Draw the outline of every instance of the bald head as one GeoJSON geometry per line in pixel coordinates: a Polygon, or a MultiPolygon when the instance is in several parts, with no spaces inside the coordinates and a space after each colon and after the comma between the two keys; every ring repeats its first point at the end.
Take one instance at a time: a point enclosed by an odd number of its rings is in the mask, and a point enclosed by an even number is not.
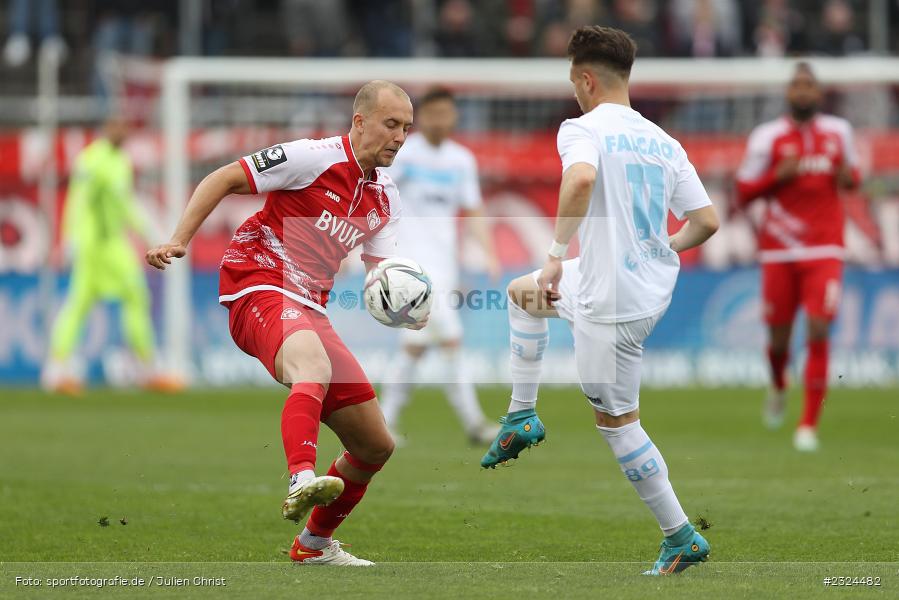
{"type": "Polygon", "coordinates": [[[413,109],[410,99],[406,92],[393,83],[382,80],[374,80],[364,85],[357,93],[353,107],[352,127],[350,133],[350,143],[363,173],[368,176],[374,167],[387,167],[392,164],[397,152],[403,144],[412,125],[413,109]]]}
{"type": "Polygon", "coordinates": [[[373,80],[363,85],[356,94],[353,105],[353,112],[364,115],[369,115],[375,108],[378,104],[379,98],[382,92],[390,93],[399,98],[411,102],[408,95],[402,88],[391,82],[384,80],[373,80]]]}

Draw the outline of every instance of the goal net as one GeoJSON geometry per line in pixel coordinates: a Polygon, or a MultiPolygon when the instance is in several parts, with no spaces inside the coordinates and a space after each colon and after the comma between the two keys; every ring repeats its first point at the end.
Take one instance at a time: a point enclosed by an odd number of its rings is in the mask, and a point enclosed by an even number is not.
{"type": "MultiPolygon", "coordinates": [[[[155,182],[161,228],[169,235],[195,185],[213,169],[259,149],[298,138],[340,135],[348,132],[354,93],[363,82],[378,78],[397,82],[414,98],[435,83],[455,92],[461,114],[456,139],[471,149],[477,158],[488,223],[503,270],[500,282],[486,276],[483,253],[471,237],[463,235],[461,291],[465,354],[471,376],[480,383],[508,382],[508,326],[502,305],[505,281],[540,266],[549,241],[561,172],[554,137],[562,120],[580,115],[568,79],[568,63],[557,60],[331,60],[178,58],[162,65],[157,95],[123,77],[126,94],[130,85],[160,130],[158,171],[149,168],[144,181],[155,182]]],[[[648,342],[644,374],[646,384],[663,386],[760,384],[766,381],[755,236],[762,203],[743,213],[732,210],[733,178],[752,126],[784,114],[784,88],[795,64],[787,59],[639,60],[632,79],[632,106],[683,143],[723,219],[722,229],[702,249],[684,253],[682,274],[670,309],[648,342]]],[[[899,198],[899,123],[896,105],[899,89],[899,60],[855,58],[810,61],[827,90],[825,110],[849,119],[854,125],[866,183],[861,193],[846,195],[848,263],[841,315],[835,329],[834,353],[841,384],[881,384],[897,380],[899,343],[899,198]]],[[[221,385],[269,379],[262,368],[235,348],[229,337],[227,312],[217,306],[219,261],[235,228],[262,205],[262,197],[228,197],[194,239],[189,257],[156,279],[165,357],[196,382],[221,385]]],[[[350,259],[338,280],[328,309],[335,326],[375,381],[385,375],[401,341],[366,315],[358,298],[363,276],[361,261],[350,259]]],[[[543,376],[548,383],[576,381],[570,334],[564,323],[553,323],[543,376]]],[[[419,377],[422,381],[440,381],[438,352],[419,377]]]]}

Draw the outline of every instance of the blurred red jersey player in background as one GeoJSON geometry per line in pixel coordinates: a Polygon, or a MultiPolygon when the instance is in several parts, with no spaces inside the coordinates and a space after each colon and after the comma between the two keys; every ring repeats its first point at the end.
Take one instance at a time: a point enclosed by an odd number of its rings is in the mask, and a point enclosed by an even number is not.
{"type": "Polygon", "coordinates": [[[758,198],[768,198],[759,238],[764,318],[769,328],[768,355],[771,367],[772,383],[764,413],[766,424],[774,429],[782,423],[785,403],[786,372],[793,322],[798,308],[802,305],[807,317],[807,359],[805,369],[805,407],[793,441],[800,451],[814,451],[818,448],[817,426],[827,387],[830,326],[837,313],[841,293],[844,217],[840,191],[857,187],[860,179],[851,125],[843,118],[819,113],[823,92],[808,63],[798,63],[786,92],[789,114],[756,127],[750,135],[745,157],[736,177],[740,203],[744,205],[758,198]]]}

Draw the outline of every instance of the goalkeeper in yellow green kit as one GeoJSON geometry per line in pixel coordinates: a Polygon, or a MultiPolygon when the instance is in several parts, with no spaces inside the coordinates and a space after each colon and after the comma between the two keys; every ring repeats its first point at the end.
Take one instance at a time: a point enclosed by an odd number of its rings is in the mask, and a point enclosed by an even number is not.
{"type": "Polygon", "coordinates": [[[146,240],[146,228],[134,198],[132,165],[122,146],[128,134],[128,124],[120,117],[112,117],[105,121],[103,135],[84,149],[76,159],[65,204],[62,228],[63,244],[67,245],[72,257],[71,279],[67,297],[54,325],[50,345],[50,360],[44,375],[44,385],[59,392],[76,393],[81,390],[81,382],[71,365],[71,359],[92,309],[99,300],[118,300],[121,304],[122,328],[126,342],[142,365],[142,383],[155,389],[168,390],[176,386],[174,382],[158,376],[151,375],[154,351],[154,336],[150,312],[150,298],[142,264],[132,245],[129,233],[134,232],[146,240]]]}

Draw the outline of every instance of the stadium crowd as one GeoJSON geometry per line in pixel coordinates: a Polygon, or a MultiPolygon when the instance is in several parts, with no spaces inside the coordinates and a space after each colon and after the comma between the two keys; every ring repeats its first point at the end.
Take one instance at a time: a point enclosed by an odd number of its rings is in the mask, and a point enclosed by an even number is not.
{"type": "MultiPolygon", "coordinates": [[[[729,0],[454,0],[197,0],[199,35],[178,38],[185,7],[175,0],[9,0],[0,6],[0,30],[5,32],[1,70],[13,91],[33,84],[33,69],[23,69],[41,45],[60,53],[66,62],[65,80],[73,92],[99,90],[96,75],[99,62],[111,51],[156,58],[191,52],[212,55],[376,56],[511,57],[563,56],[570,31],[584,24],[598,23],[625,29],[638,41],[640,56],[776,56],[796,54],[845,55],[869,52],[869,3],[859,0],[762,0],[754,3],[729,0]]],[[[899,1],[888,2],[892,52],[899,49],[899,1]]]]}

